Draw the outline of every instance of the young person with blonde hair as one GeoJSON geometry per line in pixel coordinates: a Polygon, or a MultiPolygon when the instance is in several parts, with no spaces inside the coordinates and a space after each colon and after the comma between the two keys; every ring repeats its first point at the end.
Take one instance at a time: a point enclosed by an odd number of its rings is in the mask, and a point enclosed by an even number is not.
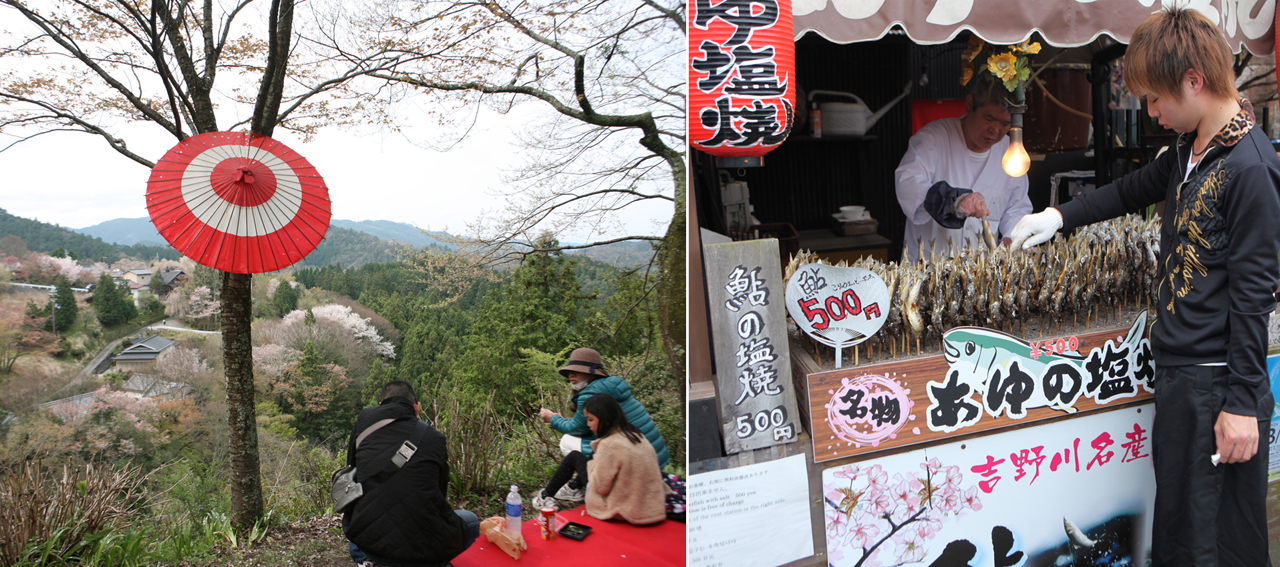
{"type": "Polygon", "coordinates": [[[1179,134],[1176,144],[1150,164],[1108,186],[1057,207],[1025,217],[1013,230],[1013,248],[1028,249],[1053,237],[1056,232],[1138,211],[1163,200],[1160,246],[1158,315],[1150,333],[1155,363],[1155,410],[1152,445],[1157,490],[1153,524],[1151,565],[1269,566],[1266,505],[1268,457],[1267,432],[1273,404],[1265,362],[1269,314],[1275,309],[1280,247],[1280,159],[1255,119],[1252,107],[1236,90],[1231,49],[1217,26],[1195,10],[1174,8],[1152,14],[1137,27],[1125,57],[1125,79],[1132,92],[1146,99],[1149,115],[1179,134]]]}

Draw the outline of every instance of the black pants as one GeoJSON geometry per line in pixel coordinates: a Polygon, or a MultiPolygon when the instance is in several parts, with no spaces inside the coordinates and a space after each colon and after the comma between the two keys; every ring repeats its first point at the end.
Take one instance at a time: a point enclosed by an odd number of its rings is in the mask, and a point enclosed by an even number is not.
{"type": "Polygon", "coordinates": [[[1211,457],[1216,451],[1215,425],[1227,394],[1229,373],[1226,366],[1182,366],[1157,369],[1155,376],[1155,412],[1152,436],[1152,449],[1157,487],[1153,528],[1151,565],[1155,567],[1176,566],[1213,567],[1269,567],[1266,506],[1270,396],[1265,396],[1266,409],[1258,412],[1259,446],[1258,453],[1245,463],[1212,465],[1211,457]]]}
{"type": "Polygon", "coordinates": [[[560,465],[549,481],[542,494],[546,496],[554,497],[561,487],[570,482],[576,472],[576,479],[570,486],[574,488],[581,488],[586,486],[588,480],[587,473],[587,463],[590,459],[578,451],[571,451],[562,461],[560,465]]]}

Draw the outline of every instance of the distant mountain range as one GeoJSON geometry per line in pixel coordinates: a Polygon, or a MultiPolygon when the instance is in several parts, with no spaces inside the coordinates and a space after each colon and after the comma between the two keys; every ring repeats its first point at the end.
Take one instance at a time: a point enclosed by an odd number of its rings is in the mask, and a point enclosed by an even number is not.
{"type": "MultiPolygon", "coordinates": [[[[395,242],[417,248],[428,246],[452,248],[446,241],[451,236],[443,232],[425,232],[410,224],[385,220],[369,220],[359,221],[332,219],[329,233],[316,251],[302,261],[300,265],[322,266],[331,263],[337,263],[346,267],[372,262],[393,261],[395,242]]],[[[70,230],[122,246],[142,245],[168,248],[148,217],[114,219],[91,226],[70,230]]],[[[620,267],[633,267],[648,262],[653,254],[652,246],[646,242],[623,242],[572,252],[603,263],[620,267]]]]}
{"type": "MultiPolygon", "coordinates": [[[[164,241],[149,218],[145,217],[114,219],[90,226],[71,230],[100,238],[104,241],[127,246],[137,244],[166,246],[164,241]]],[[[425,233],[411,224],[382,220],[355,221],[338,219],[333,219],[330,225],[369,234],[384,240],[391,241],[415,247],[434,245],[449,247],[436,236],[448,236],[442,232],[425,233]]]]}

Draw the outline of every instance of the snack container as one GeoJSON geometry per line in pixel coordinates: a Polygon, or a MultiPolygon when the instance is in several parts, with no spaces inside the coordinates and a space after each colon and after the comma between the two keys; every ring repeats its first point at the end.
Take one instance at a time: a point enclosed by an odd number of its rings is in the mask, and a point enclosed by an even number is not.
{"type": "Polygon", "coordinates": [[[556,530],[555,519],[556,508],[552,507],[544,507],[540,509],[540,515],[538,519],[539,526],[542,539],[547,540],[551,540],[555,539],[556,530]]]}

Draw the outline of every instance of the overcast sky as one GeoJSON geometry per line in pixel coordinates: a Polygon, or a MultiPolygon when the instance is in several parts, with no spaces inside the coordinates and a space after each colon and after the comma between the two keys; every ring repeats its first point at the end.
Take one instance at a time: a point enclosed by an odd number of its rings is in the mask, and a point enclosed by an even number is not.
{"type": "MultiPolygon", "coordinates": [[[[324,130],[308,144],[280,129],[276,137],[306,158],[319,170],[330,191],[334,219],[387,220],[414,224],[420,228],[463,233],[465,223],[476,219],[482,210],[500,208],[503,201],[491,193],[501,187],[501,169],[518,166],[521,149],[514,141],[514,132],[521,129],[539,109],[530,103],[505,116],[485,109],[469,138],[445,153],[416,146],[405,137],[419,141],[433,134],[406,123],[405,134],[352,132],[335,129],[324,130]]],[[[116,218],[147,217],[145,205],[146,182],[151,171],[114,151],[101,139],[87,134],[55,133],[28,140],[0,153],[0,206],[11,214],[78,229],[116,218]]],[[[176,142],[172,137],[153,126],[134,124],[121,130],[131,150],[156,161],[176,142]]],[[[672,214],[672,206],[666,202],[635,209],[623,220],[630,234],[662,234],[672,214]]],[[[581,241],[581,235],[561,235],[561,241],[581,241]]]]}
{"type": "MultiPolygon", "coordinates": [[[[309,143],[278,127],[274,136],[314,164],[329,188],[333,218],[352,220],[390,220],[463,235],[468,222],[475,222],[484,210],[501,210],[505,201],[495,193],[502,188],[502,172],[519,166],[526,149],[519,145],[516,133],[530,133],[530,124],[553,112],[545,105],[530,99],[504,115],[486,108],[480,109],[466,139],[444,152],[423,148],[428,141],[441,145],[453,133],[441,129],[420,100],[411,96],[396,104],[398,133],[366,126],[361,132],[331,128],[320,131],[309,143]]],[[[150,170],[113,150],[100,137],[77,133],[52,133],[28,140],[0,152],[0,207],[12,214],[77,229],[118,218],[148,217],[144,199],[150,170]]],[[[559,234],[561,242],[580,242],[628,235],[662,235],[671,218],[674,207],[667,200],[628,207],[617,229],[603,235],[559,234]]],[[[155,163],[178,141],[155,124],[121,122],[100,125],[126,141],[129,149],[155,163]]],[[[231,102],[226,90],[237,86],[233,79],[225,76],[215,91],[219,126],[227,130],[251,116],[252,107],[231,102]]],[[[8,41],[32,27],[12,9],[0,9],[0,36],[8,41]]],[[[267,18],[264,5],[253,3],[237,21],[239,26],[253,27],[267,18]]],[[[21,70],[17,65],[34,64],[0,58],[0,75],[21,70]]],[[[13,143],[12,134],[0,133],[0,149],[13,143]]],[[[465,125],[472,116],[459,116],[459,111],[445,111],[465,125]]],[[[478,112],[474,106],[461,112],[478,112]]]]}

